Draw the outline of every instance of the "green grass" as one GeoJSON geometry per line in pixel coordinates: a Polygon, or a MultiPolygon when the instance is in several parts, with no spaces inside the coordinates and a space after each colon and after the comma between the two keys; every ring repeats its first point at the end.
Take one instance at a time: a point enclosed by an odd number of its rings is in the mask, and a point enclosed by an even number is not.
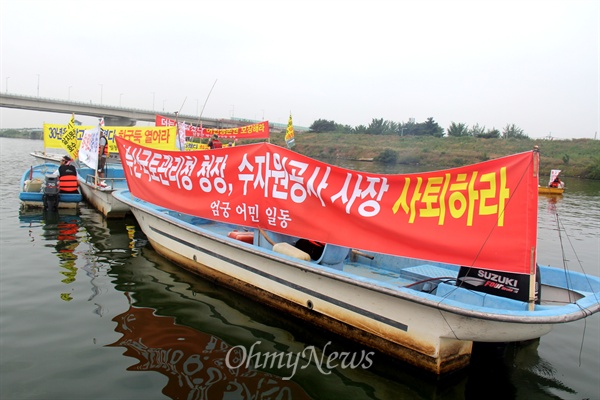
{"type": "MultiPolygon", "coordinates": [[[[440,169],[470,164],[531,150],[537,145],[540,150],[540,168],[542,176],[550,173],[550,169],[562,169],[562,176],[573,176],[591,179],[600,179],[600,141],[589,139],[555,140],[533,139],[485,139],[470,137],[445,137],[441,138],[427,137],[375,135],[359,134],[297,132],[295,151],[314,158],[356,160],[360,158],[368,158],[394,160],[390,155],[390,151],[397,152],[395,162],[399,164],[418,165],[440,169]]],[[[271,133],[271,143],[286,147],[282,135],[271,133]]]]}

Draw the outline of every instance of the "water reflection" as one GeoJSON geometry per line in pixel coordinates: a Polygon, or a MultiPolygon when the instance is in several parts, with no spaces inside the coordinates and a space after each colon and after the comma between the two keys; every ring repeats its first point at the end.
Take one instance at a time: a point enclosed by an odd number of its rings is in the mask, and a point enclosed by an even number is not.
{"type": "Polygon", "coordinates": [[[377,354],[372,368],[365,370],[335,368],[322,373],[314,364],[297,371],[290,386],[280,378],[289,376],[289,371],[279,369],[253,370],[228,370],[224,364],[225,355],[231,347],[244,346],[247,350],[254,342],[261,341],[260,351],[267,352],[281,351],[296,352],[313,345],[323,354],[327,343],[332,342],[333,351],[361,351],[360,346],[281,314],[185,271],[159,256],[149,246],[141,250],[139,258],[133,258],[112,270],[118,290],[125,292],[130,302],[130,309],[113,319],[117,324],[115,330],[124,336],[110,346],[121,346],[127,349],[125,354],[138,360],[128,371],[156,371],[170,378],[162,392],[172,398],[203,398],[208,394],[252,393],[238,398],[259,398],[268,388],[279,394],[294,393],[294,398],[349,398],[379,399],[396,398],[426,399],[433,398],[457,398],[478,399],[491,388],[503,398],[518,398],[528,394],[538,398],[560,398],[551,393],[571,394],[575,391],[559,379],[553,365],[538,354],[539,340],[519,344],[497,345],[476,345],[470,368],[453,375],[439,379],[420,372],[402,363],[377,354]],[[235,385],[226,383],[235,380],[235,385]]]}
{"type": "Polygon", "coordinates": [[[538,354],[539,339],[520,343],[500,344],[493,344],[479,343],[475,344],[466,390],[466,399],[480,399],[482,394],[487,392],[493,385],[494,397],[506,399],[513,398],[538,398],[561,399],[568,395],[577,394],[574,390],[560,380],[553,365],[538,354]]]}
{"type": "Polygon", "coordinates": [[[216,398],[257,399],[310,399],[303,389],[297,384],[274,375],[242,367],[234,369],[227,367],[227,360],[242,357],[239,349],[233,348],[219,338],[176,323],[175,317],[157,316],[154,309],[130,305],[130,309],[112,319],[117,323],[116,331],[124,336],[110,346],[120,346],[126,348],[124,355],[138,359],[138,363],[128,368],[129,371],[156,371],[168,377],[168,382],[162,392],[173,399],[212,399],[216,398]]]}
{"type": "MultiPolygon", "coordinates": [[[[270,309],[187,272],[162,258],[149,247],[134,219],[107,220],[93,210],[84,207],[79,213],[57,215],[21,214],[19,218],[23,230],[20,238],[41,245],[45,255],[49,249],[53,277],[59,277],[54,283],[67,288],[84,284],[84,291],[60,290],[62,299],[88,300],[94,304],[94,313],[110,317],[104,320],[121,338],[106,341],[110,347],[124,348],[126,360],[135,360],[129,368],[118,369],[114,378],[114,397],[119,397],[119,383],[123,381],[123,374],[141,374],[137,371],[152,371],[167,380],[161,392],[172,398],[226,398],[277,398],[316,398],[380,399],[399,398],[422,399],[478,399],[489,392],[504,398],[587,398],[597,386],[588,379],[575,377],[581,373],[568,371],[559,356],[538,351],[540,341],[502,346],[476,346],[471,367],[452,376],[435,379],[398,362],[377,355],[370,370],[332,369],[323,374],[313,365],[298,371],[291,381],[281,380],[290,372],[273,369],[223,369],[224,357],[229,349],[241,345],[247,348],[261,340],[261,351],[300,351],[308,346],[315,346],[321,354],[329,341],[335,351],[361,351],[361,347],[270,309]],[[109,298],[115,302],[122,301],[118,316],[107,310],[109,298]]],[[[598,198],[569,193],[560,198],[539,197],[541,256],[554,262],[563,258],[558,245],[556,213],[564,220],[568,233],[578,239],[575,247],[587,249],[588,253],[574,259],[592,262],[591,274],[597,274],[597,236],[599,220],[598,198]]],[[[565,345],[563,353],[580,349],[577,340],[557,334],[542,338],[542,343],[565,345]]],[[[583,350],[595,358],[597,352],[596,345],[583,350]]],[[[126,376],[129,385],[139,377],[126,376]]],[[[145,398],[157,397],[145,391],[145,398]]],[[[107,363],[96,367],[105,371],[107,363]]]]}
{"type": "MultiPolygon", "coordinates": [[[[81,225],[81,219],[76,210],[59,210],[61,212],[36,210],[21,210],[19,216],[19,221],[29,229],[29,237],[32,242],[37,240],[38,228],[41,228],[39,235],[41,239],[47,242],[54,242],[55,255],[59,258],[60,274],[64,276],[61,282],[68,285],[73,283],[76,279],[78,269],[76,263],[78,256],[76,250],[80,242],[79,232],[81,225]]],[[[61,299],[65,301],[70,301],[73,299],[69,291],[60,294],[61,299]]]]}

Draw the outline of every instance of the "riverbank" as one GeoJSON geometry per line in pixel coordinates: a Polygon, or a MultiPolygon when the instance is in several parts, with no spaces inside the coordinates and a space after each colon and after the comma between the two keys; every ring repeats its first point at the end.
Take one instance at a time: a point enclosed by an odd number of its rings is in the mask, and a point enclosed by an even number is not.
{"type": "MultiPolygon", "coordinates": [[[[313,158],[330,160],[335,164],[336,160],[359,160],[364,159],[396,164],[422,166],[428,169],[442,169],[466,165],[530,150],[536,146],[540,149],[540,168],[542,176],[548,175],[551,169],[560,169],[564,177],[577,177],[600,180],[600,141],[591,139],[552,140],[536,139],[486,139],[471,137],[447,137],[437,138],[429,137],[334,133],[296,132],[295,137],[296,145],[293,150],[313,158]]],[[[25,130],[5,130],[0,132],[0,137],[8,137],[30,139],[38,139],[38,133],[25,130]]],[[[271,134],[271,143],[285,147],[284,133],[271,134]]]]}
{"type": "MultiPolygon", "coordinates": [[[[484,139],[472,137],[427,137],[329,133],[302,132],[295,134],[295,151],[313,158],[334,160],[338,159],[357,160],[361,159],[386,160],[391,163],[426,166],[435,169],[451,168],[497,158],[533,149],[537,145],[540,150],[540,167],[542,176],[549,174],[551,169],[562,169],[562,175],[590,179],[600,179],[600,141],[591,139],[553,140],[531,139],[484,139]]],[[[272,134],[271,142],[278,145],[285,146],[283,134],[273,138],[272,134]]]]}

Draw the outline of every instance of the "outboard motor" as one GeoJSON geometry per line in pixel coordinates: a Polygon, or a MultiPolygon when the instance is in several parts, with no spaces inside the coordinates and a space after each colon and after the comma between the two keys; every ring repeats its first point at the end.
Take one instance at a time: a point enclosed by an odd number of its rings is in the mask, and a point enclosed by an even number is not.
{"type": "Polygon", "coordinates": [[[45,185],[44,189],[43,200],[44,210],[53,211],[57,211],[60,198],[59,191],[59,185],[58,178],[54,176],[46,174],[45,179],[45,185]]]}

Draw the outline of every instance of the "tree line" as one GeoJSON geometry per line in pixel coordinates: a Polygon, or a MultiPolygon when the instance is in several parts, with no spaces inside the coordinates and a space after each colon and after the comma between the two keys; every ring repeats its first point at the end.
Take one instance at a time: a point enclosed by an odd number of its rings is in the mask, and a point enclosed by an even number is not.
{"type": "Polygon", "coordinates": [[[481,138],[508,138],[525,139],[529,138],[522,129],[513,124],[507,124],[502,131],[495,128],[487,129],[483,126],[476,124],[470,127],[467,124],[451,122],[450,126],[445,130],[436,122],[430,117],[426,121],[419,123],[412,120],[408,122],[396,122],[373,118],[371,122],[368,126],[360,125],[353,127],[346,125],[339,124],[332,120],[318,119],[308,128],[312,132],[337,132],[355,134],[393,135],[406,136],[428,136],[441,137],[446,136],[471,136],[481,138]]]}

